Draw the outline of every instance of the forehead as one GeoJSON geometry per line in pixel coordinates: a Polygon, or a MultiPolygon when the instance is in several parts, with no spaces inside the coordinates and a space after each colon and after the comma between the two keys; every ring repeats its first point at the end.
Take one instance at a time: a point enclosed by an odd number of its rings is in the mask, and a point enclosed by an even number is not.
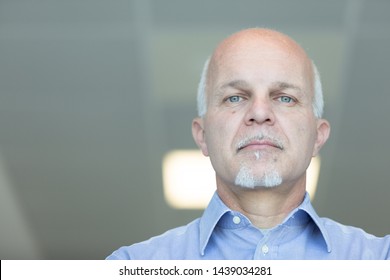
{"type": "Polygon", "coordinates": [[[220,58],[226,54],[243,53],[247,52],[252,53],[257,52],[261,52],[265,54],[268,52],[272,53],[274,51],[279,50],[279,51],[292,54],[293,53],[298,56],[306,57],[306,54],[302,47],[289,37],[279,32],[268,30],[258,30],[245,30],[232,35],[220,43],[215,50],[213,56],[217,58],[220,58]]]}
{"type": "Polygon", "coordinates": [[[244,35],[237,38],[230,38],[220,44],[214,53],[210,65],[210,72],[209,81],[215,85],[230,79],[237,79],[255,82],[256,81],[271,82],[280,81],[288,83],[299,83],[301,87],[306,84],[310,85],[312,81],[312,74],[311,63],[302,48],[293,41],[284,37],[280,38],[256,36],[250,36],[244,35]]]}

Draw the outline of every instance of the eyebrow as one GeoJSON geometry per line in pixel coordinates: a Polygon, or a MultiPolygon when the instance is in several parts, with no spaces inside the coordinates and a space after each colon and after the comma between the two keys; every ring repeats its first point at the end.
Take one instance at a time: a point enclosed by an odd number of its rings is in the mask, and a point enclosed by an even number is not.
{"type": "MultiPolygon", "coordinates": [[[[222,85],[219,89],[219,91],[229,87],[233,88],[246,89],[250,89],[251,87],[251,85],[249,83],[244,80],[234,80],[232,81],[231,81],[222,85]]],[[[271,88],[274,88],[280,90],[287,89],[291,89],[299,91],[302,91],[301,87],[298,86],[287,82],[283,82],[280,81],[272,83],[271,88]]]]}
{"type": "Polygon", "coordinates": [[[298,86],[290,83],[284,82],[276,82],[272,84],[272,87],[279,89],[293,89],[298,91],[302,91],[301,87],[298,86]]]}
{"type": "Polygon", "coordinates": [[[224,90],[227,88],[233,88],[241,90],[249,90],[251,87],[249,83],[244,80],[237,79],[223,84],[219,86],[217,86],[215,96],[221,98],[223,97],[225,93],[224,90]]]}
{"type": "Polygon", "coordinates": [[[237,88],[246,89],[251,88],[250,84],[244,80],[234,80],[229,82],[225,84],[223,84],[220,88],[221,90],[229,87],[233,88],[237,88]]]}

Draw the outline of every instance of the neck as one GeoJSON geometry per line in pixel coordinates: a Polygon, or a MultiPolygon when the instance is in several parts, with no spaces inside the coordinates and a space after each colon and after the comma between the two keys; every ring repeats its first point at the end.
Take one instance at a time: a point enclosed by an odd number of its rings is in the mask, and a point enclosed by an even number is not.
{"type": "Polygon", "coordinates": [[[261,229],[267,229],[272,228],[281,223],[290,212],[301,204],[304,198],[305,192],[305,178],[301,178],[299,182],[297,182],[293,185],[282,185],[270,188],[262,188],[250,189],[234,186],[230,187],[225,185],[217,180],[217,190],[218,194],[224,203],[232,210],[240,212],[249,218],[252,223],[257,227],[261,229]]]}

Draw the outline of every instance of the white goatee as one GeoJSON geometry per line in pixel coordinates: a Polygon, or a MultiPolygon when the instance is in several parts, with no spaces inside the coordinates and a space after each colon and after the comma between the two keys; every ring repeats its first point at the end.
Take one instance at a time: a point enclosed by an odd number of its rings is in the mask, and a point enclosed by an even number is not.
{"type": "Polygon", "coordinates": [[[278,172],[274,170],[266,172],[262,176],[256,175],[258,176],[254,176],[253,171],[252,169],[245,166],[242,166],[239,171],[237,175],[235,180],[235,184],[242,187],[254,189],[258,187],[265,187],[269,188],[277,186],[281,184],[282,183],[282,179],[278,172]]]}

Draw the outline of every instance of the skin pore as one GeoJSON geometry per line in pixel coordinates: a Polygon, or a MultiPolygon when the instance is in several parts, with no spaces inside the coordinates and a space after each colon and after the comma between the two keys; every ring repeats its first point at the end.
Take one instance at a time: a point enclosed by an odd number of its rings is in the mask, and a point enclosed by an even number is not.
{"type": "Polygon", "coordinates": [[[194,119],[192,129],[195,141],[205,156],[209,156],[216,173],[217,191],[220,197],[228,207],[247,216],[255,226],[265,229],[275,227],[295,208],[301,203],[305,195],[306,171],[312,156],[316,156],[328,137],[330,129],[328,122],[314,115],[313,108],[314,71],[311,61],[301,47],[287,36],[276,31],[265,29],[247,29],[234,34],[223,41],[215,50],[210,60],[206,81],[207,109],[203,116],[194,119]]]}

